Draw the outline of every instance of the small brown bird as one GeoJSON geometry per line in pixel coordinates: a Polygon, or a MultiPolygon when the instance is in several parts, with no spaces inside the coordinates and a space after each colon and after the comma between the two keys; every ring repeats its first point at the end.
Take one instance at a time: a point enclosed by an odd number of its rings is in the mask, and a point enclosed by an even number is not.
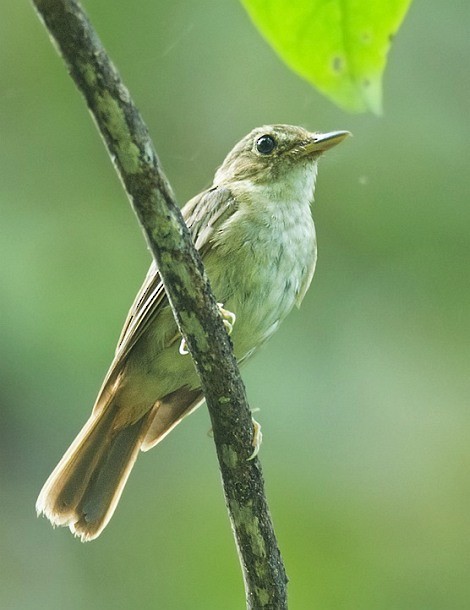
{"type": "MultiPolygon", "coordinates": [[[[311,133],[300,127],[285,125],[274,125],[256,128],[235,146],[216,173],[212,186],[189,201],[182,211],[194,242],[202,257],[215,296],[224,306],[223,313],[231,330],[235,354],[240,364],[245,362],[275,331],[294,305],[299,306],[312,280],[316,261],[316,240],[310,205],[313,200],[318,158],[325,151],[342,141],[349,132],[311,133]]],[[[42,513],[55,525],[66,526],[83,541],[94,539],[100,534],[111,518],[139,451],[146,451],[158,443],[185,417],[204,401],[199,382],[189,355],[185,356],[182,342],[156,266],[153,262],[130,311],[118,343],[115,356],[97,398],[92,414],[41,490],[36,506],[38,514],[42,513]]]]}

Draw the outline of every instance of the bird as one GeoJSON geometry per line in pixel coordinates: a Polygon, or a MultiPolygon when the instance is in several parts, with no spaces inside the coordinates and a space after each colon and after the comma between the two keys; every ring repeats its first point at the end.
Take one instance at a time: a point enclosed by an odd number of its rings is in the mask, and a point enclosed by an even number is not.
{"type": "MultiPolygon", "coordinates": [[[[298,126],[275,124],[255,128],[234,146],[216,172],[211,186],[187,202],[181,211],[194,244],[200,254],[215,297],[232,339],[234,352],[239,364],[243,364],[270,338],[293,307],[300,305],[313,278],[317,256],[316,233],[311,211],[319,156],[349,136],[349,131],[313,132],[298,126]]],[[[111,519],[138,454],[155,446],[183,419],[203,403],[204,398],[197,375],[179,332],[154,260],[125,321],[112,362],[99,392],[90,417],[43,486],[36,503],[37,514],[46,516],[54,526],[66,526],[84,542],[97,538],[111,519]]]]}

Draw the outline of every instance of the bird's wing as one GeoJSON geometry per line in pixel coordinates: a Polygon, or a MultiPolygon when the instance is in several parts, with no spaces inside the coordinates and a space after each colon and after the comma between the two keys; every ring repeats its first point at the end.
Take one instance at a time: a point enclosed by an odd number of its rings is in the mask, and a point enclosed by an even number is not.
{"type": "MultiPolygon", "coordinates": [[[[229,189],[214,187],[196,196],[187,203],[182,210],[183,217],[188,227],[192,239],[196,247],[202,255],[210,243],[212,235],[220,226],[236,209],[235,201],[229,189]]],[[[116,354],[124,357],[146,329],[150,322],[161,308],[167,304],[167,297],[155,261],[153,261],[142,286],[137,295],[129,312],[118,342],[116,354]]]]}
{"type": "Polygon", "coordinates": [[[214,234],[229,217],[237,211],[237,205],[232,193],[229,189],[221,187],[214,187],[197,196],[188,202],[182,210],[183,216],[187,225],[196,248],[204,259],[204,253],[211,242],[211,239],[214,234]]]}
{"type": "MultiPolygon", "coordinates": [[[[169,303],[155,262],[153,261],[145,279],[132,305],[125,322],[118,342],[114,359],[102,386],[101,395],[110,382],[114,383],[119,375],[131,349],[146,331],[161,309],[169,303]]],[[[196,247],[202,255],[210,245],[212,235],[216,232],[221,225],[237,208],[234,198],[230,190],[222,187],[214,187],[201,193],[189,201],[182,209],[182,213],[196,247]]]]}

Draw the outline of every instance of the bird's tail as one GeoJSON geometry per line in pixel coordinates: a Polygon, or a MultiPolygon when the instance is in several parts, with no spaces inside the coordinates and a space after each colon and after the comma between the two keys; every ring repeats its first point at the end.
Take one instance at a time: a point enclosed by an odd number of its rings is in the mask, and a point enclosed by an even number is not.
{"type": "Polygon", "coordinates": [[[117,406],[111,402],[104,409],[94,412],[46,482],[39,495],[36,505],[37,512],[46,516],[54,526],[69,526],[70,530],[83,541],[92,540],[98,536],[111,518],[133,466],[152,419],[152,409],[139,420],[125,427],[116,428],[115,423],[118,412],[117,406]]]}

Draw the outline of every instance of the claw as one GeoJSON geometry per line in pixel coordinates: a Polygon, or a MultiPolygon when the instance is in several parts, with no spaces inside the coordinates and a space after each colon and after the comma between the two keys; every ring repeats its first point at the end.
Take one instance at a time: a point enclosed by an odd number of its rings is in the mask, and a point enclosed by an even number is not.
{"type": "MultiPolygon", "coordinates": [[[[224,309],[222,303],[217,303],[224,325],[229,335],[232,333],[233,329],[236,319],[236,314],[228,310],[224,309]]],[[[179,350],[180,355],[186,355],[190,353],[187,347],[186,339],[182,338],[180,343],[179,350]]]]}
{"type": "Polygon", "coordinates": [[[228,310],[224,309],[223,304],[221,303],[217,303],[221,315],[223,320],[224,325],[229,335],[232,333],[233,329],[236,319],[236,314],[228,310]]]}
{"type": "Polygon", "coordinates": [[[179,352],[181,355],[185,355],[189,354],[189,350],[187,348],[187,344],[185,339],[183,338],[182,337],[181,342],[179,348],[179,352]]]}
{"type": "Polygon", "coordinates": [[[253,460],[258,454],[260,450],[262,442],[262,436],[261,425],[252,417],[254,432],[252,444],[254,448],[253,453],[247,458],[247,462],[253,460]]]}

